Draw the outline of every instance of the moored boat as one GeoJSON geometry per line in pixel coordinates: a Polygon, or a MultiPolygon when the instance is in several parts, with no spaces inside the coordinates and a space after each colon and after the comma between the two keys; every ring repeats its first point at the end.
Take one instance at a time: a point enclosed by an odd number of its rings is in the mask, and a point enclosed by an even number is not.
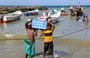
{"type": "Polygon", "coordinates": [[[51,10],[53,11],[49,11],[48,16],[49,17],[51,17],[52,21],[52,23],[57,23],[61,13],[61,11],[55,10],[51,10]]]}
{"type": "Polygon", "coordinates": [[[59,15],[64,16],[68,15],[68,14],[65,10],[65,8],[61,8],[61,14],[59,15]]]}
{"type": "Polygon", "coordinates": [[[24,12],[24,15],[27,16],[38,15],[39,11],[38,9],[34,9],[36,10],[28,11],[24,12]]]}
{"type": "Polygon", "coordinates": [[[1,23],[5,23],[14,21],[19,20],[22,14],[22,12],[20,11],[15,11],[17,12],[7,13],[9,14],[4,14],[0,20],[1,23]]]}

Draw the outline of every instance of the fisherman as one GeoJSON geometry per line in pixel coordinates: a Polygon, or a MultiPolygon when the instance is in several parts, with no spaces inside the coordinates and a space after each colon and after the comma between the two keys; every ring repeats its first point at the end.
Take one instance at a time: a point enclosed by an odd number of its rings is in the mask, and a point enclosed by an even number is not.
{"type": "Polygon", "coordinates": [[[83,8],[81,6],[77,6],[76,9],[77,16],[76,14],[77,18],[78,16],[82,16],[83,14],[83,8]]]}
{"type": "Polygon", "coordinates": [[[64,7],[62,8],[61,9],[61,14],[59,15],[63,16],[68,15],[67,12],[66,12],[64,7]]]}
{"type": "Polygon", "coordinates": [[[52,55],[53,57],[53,37],[52,39],[53,32],[55,28],[56,27],[52,24],[50,19],[48,19],[48,24],[47,29],[46,29],[42,31],[42,35],[44,35],[44,53],[43,57],[46,57],[46,55],[52,55]],[[47,54],[47,52],[48,52],[48,53],[47,54]]]}
{"type": "Polygon", "coordinates": [[[35,36],[37,35],[36,31],[32,28],[32,23],[30,22],[33,22],[29,20],[25,23],[25,27],[27,32],[28,39],[23,40],[25,41],[25,51],[26,53],[25,58],[29,58],[27,57],[31,58],[35,56],[35,36]]]}
{"type": "Polygon", "coordinates": [[[75,10],[73,6],[71,6],[69,7],[70,15],[75,16],[76,15],[75,10]]]}
{"type": "Polygon", "coordinates": [[[89,19],[87,14],[85,12],[83,15],[83,21],[87,23],[89,22],[89,19]]]}

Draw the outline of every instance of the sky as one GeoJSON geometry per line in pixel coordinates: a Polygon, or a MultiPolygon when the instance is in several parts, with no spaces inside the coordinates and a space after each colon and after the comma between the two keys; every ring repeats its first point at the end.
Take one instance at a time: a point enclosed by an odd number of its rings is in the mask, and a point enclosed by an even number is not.
{"type": "Polygon", "coordinates": [[[80,1],[80,5],[90,5],[90,0],[0,0],[0,5],[24,5],[37,6],[54,6],[67,5],[78,5],[80,1]]]}

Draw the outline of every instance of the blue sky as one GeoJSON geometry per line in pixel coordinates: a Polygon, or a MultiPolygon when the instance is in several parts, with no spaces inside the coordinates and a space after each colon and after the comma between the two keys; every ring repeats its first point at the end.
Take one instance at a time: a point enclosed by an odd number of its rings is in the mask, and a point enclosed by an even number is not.
{"type": "Polygon", "coordinates": [[[57,5],[55,6],[62,5],[78,5],[80,1],[81,6],[82,5],[90,5],[90,0],[0,0],[0,5],[26,5],[35,6],[40,5],[41,6],[45,6],[50,5],[48,6],[57,5]]]}

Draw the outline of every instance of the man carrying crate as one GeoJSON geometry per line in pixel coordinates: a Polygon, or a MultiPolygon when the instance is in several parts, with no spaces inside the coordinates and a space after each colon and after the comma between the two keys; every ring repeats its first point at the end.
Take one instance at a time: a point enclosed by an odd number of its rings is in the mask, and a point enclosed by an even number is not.
{"type": "Polygon", "coordinates": [[[40,36],[44,35],[44,53],[43,57],[47,56],[45,55],[49,55],[53,56],[53,37],[52,39],[53,32],[55,28],[56,27],[52,24],[50,19],[48,19],[48,24],[46,29],[42,31],[42,35],[40,36]]]}
{"type": "Polygon", "coordinates": [[[24,40],[25,44],[25,51],[26,53],[25,58],[29,58],[27,57],[31,58],[35,56],[35,36],[37,35],[36,31],[32,28],[32,24],[30,23],[33,21],[29,21],[25,23],[25,27],[27,32],[27,37],[29,38],[24,40]]]}
{"type": "Polygon", "coordinates": [[[43,54],[44,58],[46,55],[52,55],[53,57],[53,37],[52,39],[53,32],[55,28],[55,27],[51,22],[51,18],[49,17],[50,18],[46,18],[46,20],[38,20],[36,19],[32,20],[32,28],[41,29],[42,31],[42,35],[44,35],[44,56],[43,54]],[[47,52],[48,52],[48,53],[47,54],[47,52]]]}

